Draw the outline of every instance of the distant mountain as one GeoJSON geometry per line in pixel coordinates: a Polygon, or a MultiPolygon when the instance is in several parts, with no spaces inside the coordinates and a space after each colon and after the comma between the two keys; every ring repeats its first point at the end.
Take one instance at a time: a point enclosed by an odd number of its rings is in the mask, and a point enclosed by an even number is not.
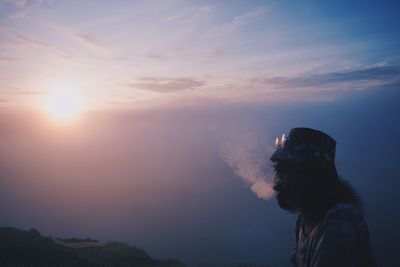
{"type": "Polygon", "coordinates": [[[104,243],[91,239],[86,239],[72,238],[66,239],[47,237],[41,235],[37,230],[33,229],[26,231],[8,227],[0,227],[0,266],[9,267],[23,267],[27,266],[32,267],[105,267],[184,267],[184,264],[175,260],[156,260],[152,258],[143,250],[127,244],[118,242],[108,242],[104,243]]]}

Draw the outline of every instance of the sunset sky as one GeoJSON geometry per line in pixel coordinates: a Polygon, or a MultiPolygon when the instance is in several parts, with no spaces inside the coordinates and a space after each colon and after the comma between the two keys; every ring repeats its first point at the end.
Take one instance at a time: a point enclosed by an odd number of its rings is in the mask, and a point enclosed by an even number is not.
{"type": "Polygon", "coordinates": [[[258,194],[259,190],[268,190],[271,177],[269,157],[276,137],[298,126],[316,128],[331,134],[338,143],[336,161],[340,176],[353,183],[364,201],[376,255],[382,266],[396,266],[400,219],[398,209],[400,126],[398,115],[400,111],[400,4],[394,1],[153,1],[0,0],[0,226],[12,226],[27,229],[34,227],[45,235],[124,241],[142,248],[156,258],[177,258],[194,267],[216,266],[225,267],[242,262],[288,266],[295,216],[279,209],[273,194],[258,194]]]}
{"type": "Polygon", "coordinates": [[[34,105],[43,94],[60,87],[67,87],[80,92],[89,103],[87,108],[133,106],[139,102],[177,99],[181,98],[192,99],[197,97],[233,101],[271,101],[286,99],[332,99],[349,92],[397,82],[399,73],[398,65],[399,57],[398,5],[378,2],[365,5],[363,1],[325,3],[310,1],[294,3],[290,1],[109,1],[3,0],[0,5],[0,41],[1,99],[4,105],[34,105]]]}

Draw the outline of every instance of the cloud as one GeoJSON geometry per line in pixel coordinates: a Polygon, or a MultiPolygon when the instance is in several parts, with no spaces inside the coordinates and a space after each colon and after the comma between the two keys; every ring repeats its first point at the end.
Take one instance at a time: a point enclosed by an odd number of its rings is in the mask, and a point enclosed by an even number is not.
{"type": "Polygon", "coordinates": [[[145,90],[162,93],[168,93],[186,90],[193,90],[202,86],[206,83],[205,82],[191,78],[163,78],[143,77],[140,82],[128,84],[129,87],[132,87],[145,90]]]}
{"type": "Polygon", "coordinates": [[[216,31],[231,32],[232,32],[241,27],[251,23],[259,19],[267,12],[267,8],[263,6],[264,7],[259,7],[253,10],[247,12],[241,15],[236,16],[230,21],[216,28],[216,31]]]}
{"type": "Polygon", "coordinates": [[[8,18],[13,20],[20,19],[24,19],[29,18],[29,15],[31,11],[30,7],[34,6],[36,7],[40,7],[44,5],[50,5],[54,3],[54,0],[34,0],[29,2],[26,0],[3,0],[3,3],[7,3],[15,6],[17,10],[17,11],[9,15],[8,14],[8,18]]]}
{"type": "Polygon", "coordinates": [[[149,53],[144,56],[144,59],[147,59],[153,61],[164,61],[168,59],[169,57],[167,55],[159,53],[149,53]]]}
{"type": "MultiPolygon", "coordinates": [[[[28,1],[26,0],[3,0],[3,2],[11,4],[19,8],[24,8],[28,5],[28,1]]],[[[55,0],[33,0],[32,2],[35,4],[40,6],[45,4],[50,5],[53,3],[54,3],[55,0]]]]}
{"type": "Polygon", "coordinates": [[[0,56],[0,61],[16,61],[17,59],[13,57],[5,56],[0,56]]]}
{"type": "Polygon", "coordinates": [[[181,9],[177,14],[158,20],[163,23],[174,22],[176,22],[182,24],[189,24],[194,22],[198,19],[207,14],[211,11],[212,7],[207,5],[205,6],[194,6],[181,9]]]}
{"type": "Polygon", "coordinates": [[[214,85],[211,81],[206,89],[209,91],[218,92],[220,97],[238,103],[257,103],[295,101],[330,101],[341,97],[348,96],[360,91],[367,90],[386,90],[392,88],[398,89],[400,86],[400,65],[386,65],[384,66],[377,66],[328,72],[320,74],[311,74],[288,77],[258,77],[237,79],[233,78],[231,82],[227,81],[218,85],[214,85]]]}
{"type": "Polygon", "coordinates": [[[90,35],[81,33],[77,33],[76,35],[75,33],[75,37],[82,42],[89,45],[104,48],[102,47],[106,47],[107,46],[96,38],[90,35]]]}
{"type": "Polygon", "coordinates": [[[220,56],[224,54],[224,50],[223,49],[215,48],[211,48],[207,50],[205,56],[207,58],[214,58],[220,56]]]}
{"type": "Polygon", "coordinates": [[[31,44],[42,47],[48,48],[49,46],[47,43],[42,41],[20,33],[14,30],[0,26],[0,33],[6,34],[10,36],[14,39],[22,43],[27,44],[31,44]]]}
{"type": "Polygon", "coordinates": [[[20,19],[29,18],[29,15],[30,11],[26,9],[24,9],[22,10],[10,15],[9,16],[10,19],[20,19]]]}
{"type": "MultiPolygon", "coordinates": [[[[342,87],[344,85],[348,85],[354,89],[365,89],[381,85],[388,85],[400,82],[400,65],[390,65],[388,66],[380,66],[361,69],[356,69],[318,74],[313,74],[304,76],[290,77],[258,78],[252,79],[252,84],[257,87],[262,86],[267,86],[273,88],[277,88],[281,89],[286,88],[290,89],[297,88],[328,88],[332,89],[342,87]]],[[[350,87],[346,87],[343,89],[347,89],[350,87]]]]}
{"type": "Polygon", "coordinates": [[[56,1],[54,0],[34,0],[35,3],[39,5],[41,5],[45,4],[50,5],[54,3],[56,1]]]}
{"type": "Polygon", "coordinates": [[[0,34],[4,34],[9,36],[13,39],[22,44],[27,46],[31,45],[44,49],[48,52],[64,58],[68,58],[69,57],[67,53],[62,49],[51,45],[46,42],[32,37],[25,34],[23,34],[12,29],[0,26],[0,34]]]}
{"type": "Polygon", "coordinates": [[[15,5],[15,6],[23,8],[23,6],[24,8],[27,2],[26,0],[4,0],[4,2],[15,5]]]}
{"type": "Polygon", "coordinates": [[[31,90],[21,90],[17,91],[13,94],[18,95],[41,95],[42,93],[37,91],[31,90]]]}
{"type": "Polygon", "coordinates": [[[25,34],[23,34],[12,29],[0,26],[0,35],[2,34],[10,36],[13,39],[19,43],[28,46],[34,46],[45,50],[47,53],[62,57],[63,58],[68,58],[69,56],[64,50],[58,47],[50,45],[50,44],[44,41],[35,38],[25,34]]]}

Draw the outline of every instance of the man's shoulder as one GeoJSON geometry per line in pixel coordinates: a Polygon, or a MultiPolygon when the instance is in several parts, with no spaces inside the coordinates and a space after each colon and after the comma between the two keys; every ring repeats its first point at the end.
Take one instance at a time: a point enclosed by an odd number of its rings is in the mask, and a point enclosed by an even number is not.
{"type": "Polygon", "coordinates": [[[364,220],[362,211],[360,208],[353,204],[347,203],[341,203],[337,204],[329,210],[328,211],[324,219],[325,223],[339,222],[346,223],[344,222],[351,223],[357,223],[364,220]]]}
{"type": "MultiPolygon", "coordinates": [[[[365,232],[366,226],[362,210],[354,204],[346,203],[339,203],[329,209],[324,217],[320,222],[314,229],[313,233],[313,239],[327,238],[328,236],[333,238],[354,237],[358,234],[356,233],[365,232]]],[[[297,218],[296,227],[296,238],[298,238],[300,229],[301,229],[304,222],[301,215],[297,218]]]]}
{"type": "Polygon", "coordinates": [[[355,237],[359,233],[364,232],[364,228],[366,228],[366,224],[361,209],[356,206],[352,204],[341,203],[336,205],[328,211],[325,217],[320,226],[321,234],[326,235],[331,235],[338,238],[345,237],[355,237]]]}
{"type": "Polygon", "coordinates": [[[363,213],[361,209],[354,205],[350,204],[339,204],[328,211],[323,221],[320,225],[314,239],[310,250],[312,253],[312,262],[311,266],[376,266],[369,247],[369,241],[367,227],[363,217],[363,213]]]}

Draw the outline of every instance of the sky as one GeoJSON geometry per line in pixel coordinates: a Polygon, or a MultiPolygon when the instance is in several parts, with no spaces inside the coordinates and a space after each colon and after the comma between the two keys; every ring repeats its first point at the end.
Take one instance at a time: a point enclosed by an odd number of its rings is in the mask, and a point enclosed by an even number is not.
{"type": "Polygon", "coordinates": [[[374,86],[396,82],[398,71],[399,52],[397,22],[398,4],[385,1],[365,4],[365,1],[336,1],[330,4],[313,1],[298,3],[287,1],[71,1],[43,0],[39,1],[5,0],[0,3],[0,43],[1,93],[2,101],[9,105],[32,105],[41,95],[63,86],[80,91],[87,98],[89,108],[130,106],[180,98],[192,98],[219,99],[236,102],[307,98],[331,99],[352,91],[367,89],[374,86]]]}
{"type": "Polygon", "coordinates": [[[354,184],[364,201],[375,253],[381,266],[396,266],[396,247],[400,239],[397,229],[400,219],[397,206],[400,171],[397,167],[400,130],[399,121],[400,57],[399,4],[393,1],[120,1],[0,0],[0,225],[27,229],[34,227],[46,235],[68,237],[72,236],[124,241],[142,248],[155,258],[179,258],[191,267],[226,266],[241,262],[267,263],[273,266],[289,266],[289,255],[296,216],[280,210],[269,186],[271,177],[269,159],[275,138],[295,127],[302,126],[323,130],[335,138],[338,144],[336,161],[340,176],[354,184]],[[74,106],[79,106],[67,121],[62,116],[74,106]]]}

